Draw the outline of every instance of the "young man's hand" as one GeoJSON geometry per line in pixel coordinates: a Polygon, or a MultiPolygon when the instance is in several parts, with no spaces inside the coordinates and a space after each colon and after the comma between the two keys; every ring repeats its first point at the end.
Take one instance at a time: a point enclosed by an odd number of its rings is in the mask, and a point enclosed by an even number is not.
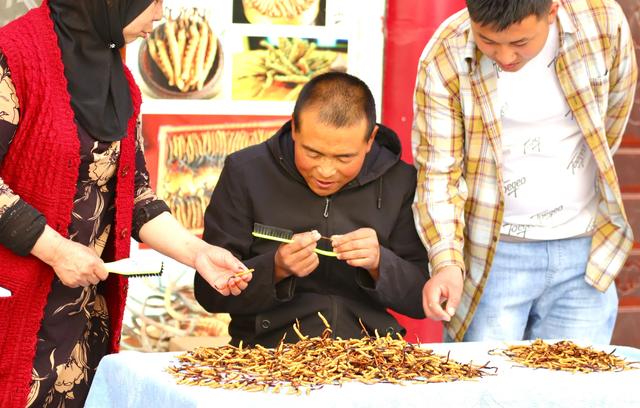
{"type": "Polygon", "coordinates": [[[371,228],[361,228],[346,234],[340,235],[335,235],[331,237],[333,248],[338,255],[338,259],[345,261],[349,266],[364,268],[369,272],[374,280],[377,280],[379,273],[380,247],[376,231],[371,228]]]}
{"type": "Polygon", "coordinates": [[[459,266],[449,265],[444,267],[428,280],[424,287],[422,292],[423,298],[423,306],[426,316],[432,320],[441,321],[439,320],[449,321],[454,314],[457,307],[460,301],[463,288],[463,273],[459,266]],[[443,303],[446,299],[446,305],[443,309],[443,303]]]}
{"type": "Polygon", "coordinates": [[[292,243],[280,245],[275,255],[274,262],[274,270],[276,283],[277,282],[290,276],[304,277],[313,272],[319,266],[319,260],[318,256],[314,251],[321,236],[319,232],[314,230],[306,233],[294,234],[292,243]]]}

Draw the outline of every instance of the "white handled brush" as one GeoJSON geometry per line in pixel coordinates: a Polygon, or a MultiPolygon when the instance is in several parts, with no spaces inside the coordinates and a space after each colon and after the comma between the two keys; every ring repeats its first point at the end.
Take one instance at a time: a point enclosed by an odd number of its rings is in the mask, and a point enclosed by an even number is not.
{"type": "Polygon", "coordinates": [[[143,261],[130,258],[126,258],[117,261],[105,263],[105,267],[109,273],[113,273],[129,277],[143,277],[160,276],[163,271],[163,262],[154,260],[145,260],[143,261]]]}

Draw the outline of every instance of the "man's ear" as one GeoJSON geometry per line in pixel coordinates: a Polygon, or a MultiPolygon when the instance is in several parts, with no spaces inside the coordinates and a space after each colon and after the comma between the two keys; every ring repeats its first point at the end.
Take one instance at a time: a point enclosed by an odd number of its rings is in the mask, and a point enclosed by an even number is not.
{"type": "Polygon", "coordinates": [[[559,6],[558,2],[554,1],[553,1],[550,7],[549,13],[548,16],[548,22],[549,24],[553,24],[556,20],[557,18],[557,14],[559,6]]]}
{"type": "Polygon", "coordinates": [[[375,138],[379,129],[378,125],[375,125],[374,127],[367,143],[367,153],[369,152],[375,140],[375,138]]]}

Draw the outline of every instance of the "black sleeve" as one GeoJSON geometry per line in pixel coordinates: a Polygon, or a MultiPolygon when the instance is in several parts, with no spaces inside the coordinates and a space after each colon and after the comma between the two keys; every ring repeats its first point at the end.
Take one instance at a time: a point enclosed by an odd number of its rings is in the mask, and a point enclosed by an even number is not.
{"type": "Polygon", "coordinates": [[[10,250],[18,255],[23,256],[29,255],[35,244],[45,229],[46,221],[44,215],[21,199],[5,211],[0,218],[0,243],[10,250]]]}
{"type": "MultiPolygon", "coordinates": [[[[404,196],[400,213],[394,228],[389,238],[388,248],[380,246],[379,279],[375,283],[367,271],[359,269],[357,280],[360,287],[379,303],[397,312],[413,318],[425,318],[424,311],[422,305],[422,289],[428,279],[428,259],[427,252],[417,233],[414,222],[412,207],[415,191],[415,187],[404,196]]],[[[415,176],[413,185],[415,186],[415,176]]]]}
{"type": "Polygon", "coordinates": [[[141,124],[138,120],[136,132],[136,149],[135,164],[134,189],[135,193],[132,223],[132,236],[136,241],[141,242],[139,235],[140,230],[142,226],[165,211],[170,212],[168,205],[162,200],[158,199],[155,193],[150,186],[150,180],[146,164],[144,153],[144,141],[141,130],[141,124]]]}
{"type": "Polygon", "coordinates": [[[275,251],[257,255],[251,254],[253,221],[250,202],[245,180],[242,175],[241,165],[236,165],[230,156],[226,161],[205,213],[203,239],[208,243],[222,247],[230,251],[248,267],[256,269],[247,288],[239,296],[222,296],[214,289],[196,272],[194,283],[195,296],[199,303],[209,312],[224,312],[238,314],[254,314],[268,309],[282,302],[291,300],[295,285],[295,278],[288,278],[276,284],[274,280],[274,261],[275,251]]]}
{"type": "Polygon", "coordinates": [[[135,206],[134,210],[132,230],[132,238],[139,242],[142,242],[139,236],[140,230],[145,224],[162,213],[165,212],[170,212],[168,205],[162,200],[157,199],[145,203],[144,205],[135,206]]]}

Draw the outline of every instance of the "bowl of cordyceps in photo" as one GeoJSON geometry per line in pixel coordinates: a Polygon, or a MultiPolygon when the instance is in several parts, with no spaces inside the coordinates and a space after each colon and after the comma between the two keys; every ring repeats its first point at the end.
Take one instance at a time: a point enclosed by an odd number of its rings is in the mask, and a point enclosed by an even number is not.
{"type": "Polygon", "coordinates": [[[155,97],[165,99],[172,98],[195,99],[205,99],[214,97],[219,91],[223,65],[223,54],[220,40],[212,29],[206,17],[195,9],[181,10],[178,17],[174,19],[169,16],[164,23],[158,25],[140,47],[138,57],[140,73],[144,82],[155,97]]]}
{"type": "Polygon", "coordinates": [[[309,25],[314,24],[319,12],[319,0],[242,0],[243,8],[246,19],[253,24],[273,24],[296,25],[309,25]]]}

